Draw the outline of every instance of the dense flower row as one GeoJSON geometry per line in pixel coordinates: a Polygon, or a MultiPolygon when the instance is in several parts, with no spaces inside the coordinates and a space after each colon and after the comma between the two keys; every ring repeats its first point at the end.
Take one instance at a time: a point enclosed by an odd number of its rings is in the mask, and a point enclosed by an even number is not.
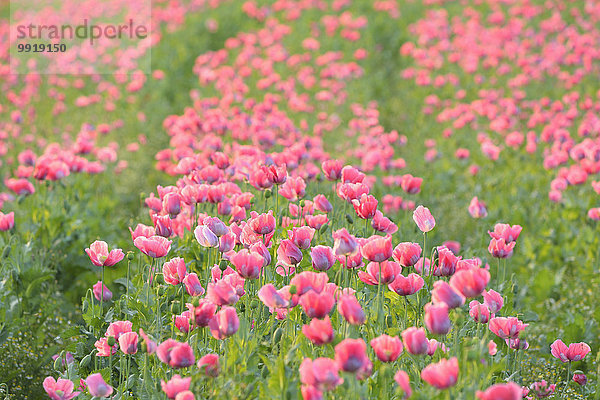
{"type": "MultiPolygon", "coordinates": [[[[218,218],[196,212],[203,205],[191,197],[184,197],[187,186],[162,189],[153,210],[155,227],[140,225],[131,232],[134,244],[144,255],[155,260],[146,275],[147,289],[169,285],[180,289],[182,300],[168,309],[181,311],[167,317],[186,340],[178,341],[161,327],[160,297],[155,298],[157,309],[155,324],[133,328],[132,321],[113,321],[95,345],[97,357],[111,359],[121,353],[130,356],[140,351],[155,356],[171,368],[185,371],[195,364],[207,377],[219,376],[219,353],[207,353],[196,362],[197,341],[189,339],[192,332],[207,330],[215,341],[223,341],[235,335],[257,335],[255,326],[269,322],[248,314],[248,305],[256,295],[293,339],[296,328],[290,329],[292,311],[299,305],[309,322],[302,326],[302,334],[315,346],[333,346],[336,331],[344,338],[334,346],[334,357],[304,358],[298,369],[304,399],[321,399],[324,392],[335,390],[345,379],[356,380],[378,379],[366,343],[381,363],[395,363],[404,351],[411,356],[435,355],[436,351],[459,355],[461,341],[465,339],[461,326],[453,326],[450,317],[472,299],[468,305],[471,321],[461,321],[464,326],[477,325],[477,330],[470,333],[480,339],[479,325],[484,325],[516,353],[527,349],[528,343],[518,336],[528,326],[515,317],[499,315],[505,303],[500,293],[486,289],[491,278],[490,267],[477,259],[464,259],[445,246],[434,247],[430,258],[424,257],[427,233],[435,228],[436,221],[427,208],[418,206],[412,217],[423,234],[423,246],[414,242],[402,242],[393,247],[391,234],[384,233],[361,237],[353,235],[344,227],[331,233],[333,244],[305,222],[312,211],[303,199],[299,204],[308,214],[286,219],[291,226],[286,238],[272,211],[259,214],[253,211],[248,219],[236,220],[227,225],[218,218]],[[171,225],[181,214],[198,223],[192,232],[196,240],[209,256],[212,251],[221,261],[203,264],[201,269],[193,268],[181,256],[162,262],[172,252],[171,225]],[[392,312],[386,290],[406,299],[401,337],[387,335],[386,309],[392,312]],[[409,298],[417,300],[413,317],[406,317],[410,303],[409,298]],[[308,250],[312,268],[306,270],[301,263],[308,250]],[[365,305],[375,310],[368,321],[365,305]],[[154,337],[148,336],[143,329],[154,330],[154,337]],[[330,315],[335,307],[339,316],[330,315]],[[404,275],[410,267],[416,271],[404,275]],[[244,315],[238,314],[243,303],[244,315]],[[441,339],[427,338],[428,333],[441,339]]],[[[422,380],[441,391],[453,387],[459,381],[459,361],[455,355],[424,366],[419,374],[422,380]]],[[[490,234],[489,253],[500,260],[511,257],[522,227],[499,223],[490,234]]],[[[499,383],[477,394],[480,399],[516,399],[529,392],[539,395],[545,391],[554,391],[554,386],[537,383],[525,389],[514,383],[499,383]]],[[[367,222],[376,216],[377,200],[364,192],[359,199],[346,199],[341,195],[335,207],[325,199],[320,201],[324,214],[332,213],[345,202],[353,204],[356,217],[367,222]]],[[[86,250],[93,264],[103,269],[119,263],[126,255],[119,249],[110,251],[105,242],[95,242],[86,250]]],[[[195,396],[189,389],[196,373],[186,379],[177,374],[160,384],[168,398],[191,399],[195,396]]],[[[558,339],[552,346],[552,354],[564,363],[582,360],[591,349],[584,343],[566,345],[558,339]]],[[[108,397],[114,389],[95,373],[81,383],[92,396],[108,397]]],[[[394,378],[406,399],[412,395],[411,378],[406,371],[398,369],[394,378]]],[[[334,180],[353,175],[359,184],[363,175],[347,166],[332,174],[324,162],[323,172],[334,180]]],[[[72,383],[48,377],[46,389],[52,397],[58,387],[70,389],[66,398],[75,394],[72,383]]],[[[102,302],[112,300],[99,281],[93,292],[103,313],[102,302]]],[[[294,179],[284,170],[271,169],[282,185],[294,179]]],[[[492,360],[497,351],[496,342],[489,341],[487,350],[492,360]]],[[[180,245],[191,238],[192,230],[184,228],[180,245]]],[[[137,367],[145,374],[149,365],[146,357],[137,367]]],[[[207,184],[207,194],[224,183],[207,184]]],[[[210,206],[214,209],[227,198],[222,196],[210,206]]],[[[578,373],[572,379],[584,384],[585,377],[578,373]]],[[[293,214],[290,206],[284,214],[293,214]]],[[[282,189],[278,196],[287,197],[282,189]]]]}
{"type": "MultiPolygon", "coordinates": [[[[279,0],[266,7],[245,1],[242,12],[261,23],[261,28],[227,38],[222,49],[198,55],[193,70],[203,90],[192,89],[190,108],[163,121],[170,145],[156,154],[156,168],[178,180],[145,198],[148,218],[130,229],[132,250],[110,249],[106,242],[96,241],[85,250],[101,278],[85,295],[82,311],[85,322],[77,357],[65,350],[54,359],[58,377],[47,377],[43,387],[51,398],[127,396],[189,400],[212,392],[229,377],[252,375],[236,388],[258,398],[268,389],[308,399],[349,396],[392,398],[451,396],[457,391],[483,399],[541,398],[566,390],[571,381],[585,386],[587,375],[570,369],[592,350],[586,343],[565,344],[558,338],[549,349],[554,358],[567,365],[566,380],[525,382],[518,366],[529,347],[526,321],[514,307],[511,270],[506,263],[515,253],[522,226],[499,223],[489,232],[488,259],[472,257],[475,248],[462,249],[459,242],[427,243],[436,224],[433,214],[416,199],[424,182],[398,153],[409,138],[382,125],[377,103],[350,104],[349,84],[365,77],[361,62],[372,52],[359,46],[369,21],[342,1],[332,2],[279,0]],[[293,21],[312,10],[321,12],[304,39],[292,44],[293,21]],[[106,268],[126,268],[126,277],[111,283],[104,278],[106,268]],[[326,138],[346,134],[345,140],[329,145],[326,138]],[[414,226],[401,211],[412,211],[414,226]],[[351,115],[343,122],[337,112],[351,115]]],[[[546,76],[555,76],[566,86],[575,85],[595,71],[597,28],[598,8],[585,4],[588,15],[574,15],[582,34],[554,13],[534,30],[526,29],[528,17],[539,15],[542,7],[510,2],[507,15],[494,8],[486,20],[476,11],[465,9],[466,22],[449,20],[445,12],[434,11],[413,26],[416,43],[407,42],[399,51],[417,64],[402,71],[403,77],[433,88],[456,86],[455,100],[442,100],[436,94],[426,98],[425,114],[437,113],[438,122],[453,125],[442,133],[448,139],[465,127],[490,130],[477,136],[483,156],[495,163],[506,146],[535,154],[544,147],[543,168],[559,169],[548,196],[558,202],[567,187],[582,184],[599,171],[597,104],[592,95],[567,94],[559,101],[526,98],[523,89],[546,76]],[[483,90],[469,103],[457,76],[437,73],[442,65],[453,62],[470,75],[478,71],[481,66],[494,69],[509,88],[483,90]],[[581,142],[568,131],[576,128],[581,142]]],[[[120,144],[98,145],[103,136],[122,127],[122,122],[83,126],[74,140],[65,137],[61,146],[21,134],[35,115],[26,111],[42,79],[34,72],[26,76],[21,96],[9,91],[11,117],[0,125],[0,156],[24,145],[33,147],[1,161],[12,170],[4,182],[9,191],[0,195],[1,203],[35,193],[34,181],[58,181],[75,172],[97,173],[116,162],[120,144]],[[8,134],[22,142],[13,148],[8,134]]],[[[98,93],[75,100],[78,109],[101,103],[111,113],[119,97],[133,98],[148,78],[139,71],[126,78],[115,75],[115,83],[95,76],[98,93]]],[[[185,12],[207,5],[202,0],[183,5],[170,1],[158,8],[155,20],[179,25],[185,12]]],[[[83,88],[83,80],[71,82],[49,77],[55,116],[66,111],[63,88],[83,88]]],[[[473,218],[487,218],[488,209],[481,194],[464,207],[473,218]]],[[[425,140],[425,160],[429,163],[443,157],[434,138],[425,140]]],[[[399,11],[394,2],[378,1],[372,7],[397,19],[399,11]]],[[[0,231],[14,230],[13,212],[0,215],[0,231]]],[[[458,147],[453,155],[458,161],[474,158],[468,149],[458,147]]],[[[134,152],[147,142],[142,134],[126,150],[134,152]]],[[[5,84],[10,88],[24,83],[10,77],[5,84]]],[[[472,163],[467,172],[477,176],[480,166],[472,163]]],[[[600,211],[592,208],[588,217],[600,219],[600,211]]],[[[153,79],[165,79],[163,71],[154,71],[153,79]]],[[[219,24],[210,20],[207,29],[216,30],[219,24]]],[[[127,165],[120,160],[116,173],[127,165]]]]}

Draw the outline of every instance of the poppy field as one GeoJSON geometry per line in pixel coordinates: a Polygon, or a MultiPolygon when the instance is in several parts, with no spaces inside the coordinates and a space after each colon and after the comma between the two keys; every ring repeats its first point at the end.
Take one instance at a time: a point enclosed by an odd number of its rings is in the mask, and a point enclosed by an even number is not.
{"type": "Polygon", "coordinates": [[[10,29],[34,17],[62,27],[78,16],[108,14],[123,24],[150,4],[147,0],[68,0],[18,13],[4,0],[0,6],[0,399],[230,399],[599,399],[600,363],[600,276],[600,2],[593,0],[374,0],[153,0],[147,39],[120,47],[108,39],[69,45],[64,53],[14,57],[16,43],[10,29]]]}

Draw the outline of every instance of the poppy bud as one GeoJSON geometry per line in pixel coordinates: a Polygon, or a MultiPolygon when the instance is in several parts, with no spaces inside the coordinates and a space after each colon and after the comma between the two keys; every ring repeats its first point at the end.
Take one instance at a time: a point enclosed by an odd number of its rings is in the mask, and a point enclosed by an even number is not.
{"type": "Polygon", "coordinates": [[[283,332],[283,331],[280,327],[276,329],[273,336],[273,345],[274,345],[280,342],[283,332]]]}
{"type": "Polygon", "coordinates": [[[7,246],[6,246],[2,254],[2,258],[8,258],[10,255],[11,250],[11,246],[9,245],[7,246]]]}
{"type": "Polygon", "coordinates": [[[297,289],[296,285],[291,285],[289,289],[289,293],[292,295],[297,294],[297,289]]]}
{"type": "Polygon", "coordinates": [[[349,224],[353,224],[354,222],[354,221],[351,215],[350,214],[346,214],[345,217],[347,221],[349,224]]]}
{"type": "MultiPolygon", "coordinates": [[[[261,318],[267,319],[270,317],[271,313],[268,307],[263,305],[261,308],[261,314],[260,312],[261,318]]],[[[254,324],[254,321],[253,322],[254,324]]]]}
{"type": "Polygon", "coordinates": [[[109,338],[108,336],[107,342],[110,347],[111,347],[115,345],[116,341],[115,337],[111,336],[109,338]]]}
{"type": "Polygon", "coordinates": [[[134,253],[132,252],[128,252],[127,257],[127,258],[129,261],[133,261],[135,257],[134,253]]]}
{"type": "Polygon", "coordinates": [[[227,268],[228,267],[227,262],[226,260],[221,260],[219,264],[219,268],[221,271],[225,271],[227,268]]]}
{"type": "Polygon", "coordinates": [[[584,375],[582,371],[577,370],[574,374],[572,379],[581,386],[583,386],[587,384],[587,378],[585,374],[584,375]]]}
{"type": "Polygon", "coordinates": [[[90,364],[91,360],[91,354],[88,354],[82,359],[79,365],[80,369],[81,368],[87,367],[90,364]]]}
{"type": "Polygon", "coordinates": [[[387,315],[385,319],[387,328],[391,328],[393,325],[393,319],[391,315],[387,315]]]}
{"type": "Polygon", "coordinates": [[[265,190],[264,194],[267,199],[271,197],[272,196],[272,192],[271,189],[266,189],[268,190],[265,190]]]}
{"type": "Polygon", "coordinates": [[[54,363],[53,368],[58,371],[60,370],[63,360],[61,355],[54,360],[54,363]]]}

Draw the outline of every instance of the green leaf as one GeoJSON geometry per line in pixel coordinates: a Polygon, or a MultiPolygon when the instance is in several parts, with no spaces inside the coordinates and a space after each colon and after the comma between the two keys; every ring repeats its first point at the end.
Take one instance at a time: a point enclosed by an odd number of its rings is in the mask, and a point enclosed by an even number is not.
{"type": "Polygon", "coordinates": [[[125,278],[119,278],[115,280],[114,279],[114,283],[121,285],[126,288],[129,286],[129,290],[134,292],[135,288],[131,281],[128,281],[127,278],[123,277],[125,278]]]}

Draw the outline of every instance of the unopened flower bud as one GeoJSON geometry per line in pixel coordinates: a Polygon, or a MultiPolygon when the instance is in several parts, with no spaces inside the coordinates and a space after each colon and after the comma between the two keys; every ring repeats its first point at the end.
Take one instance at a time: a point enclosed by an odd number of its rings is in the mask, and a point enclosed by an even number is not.
{"type": "Polygon", "coordinates": [[[7,245],[4,250],[2,254],[2,258],[8,258],[10,256],[11,250],[11,246],[9,245],[7,245]]]}
{"type": "Polygon", "coordinates": [[[279,326],[275,331],[273,335],[273,345],[279,343],[283,334],[283,331],[279,326]]]}
{"type": "Polygon", "coordinates": [[[386,326],[390,328],[393,326],[393,319],[391,315],[387,315],[386,318],[386,326]]]}
{"type": "Polygon", "coordinates": [[[58,371],[61,369],[62,364],[63,360],[62,355],[61,356],[56,358],[54,361],[54,363],[53,368],[58,371]]]}
{"type": "Polygon", "coordinates": [[[81,360],[79,365],[81,369],[82,368],[86,367],[90,364],[91,360],[91,354],[88,354],[81,360]]]}
{"type": "Polygon", "coordinates": [[[227,268],[228,267],[227,262],[226,260],[221,260],[219,264],[219,267],[221,271],[225,271],[227,268]]]}
{"type": "Polygon", "coordinates": [[[347,221],[349,224],[353,224],[354,222],[354,221],[351,215],[350,214],[346,214],[345,216],[347,221]]]}

